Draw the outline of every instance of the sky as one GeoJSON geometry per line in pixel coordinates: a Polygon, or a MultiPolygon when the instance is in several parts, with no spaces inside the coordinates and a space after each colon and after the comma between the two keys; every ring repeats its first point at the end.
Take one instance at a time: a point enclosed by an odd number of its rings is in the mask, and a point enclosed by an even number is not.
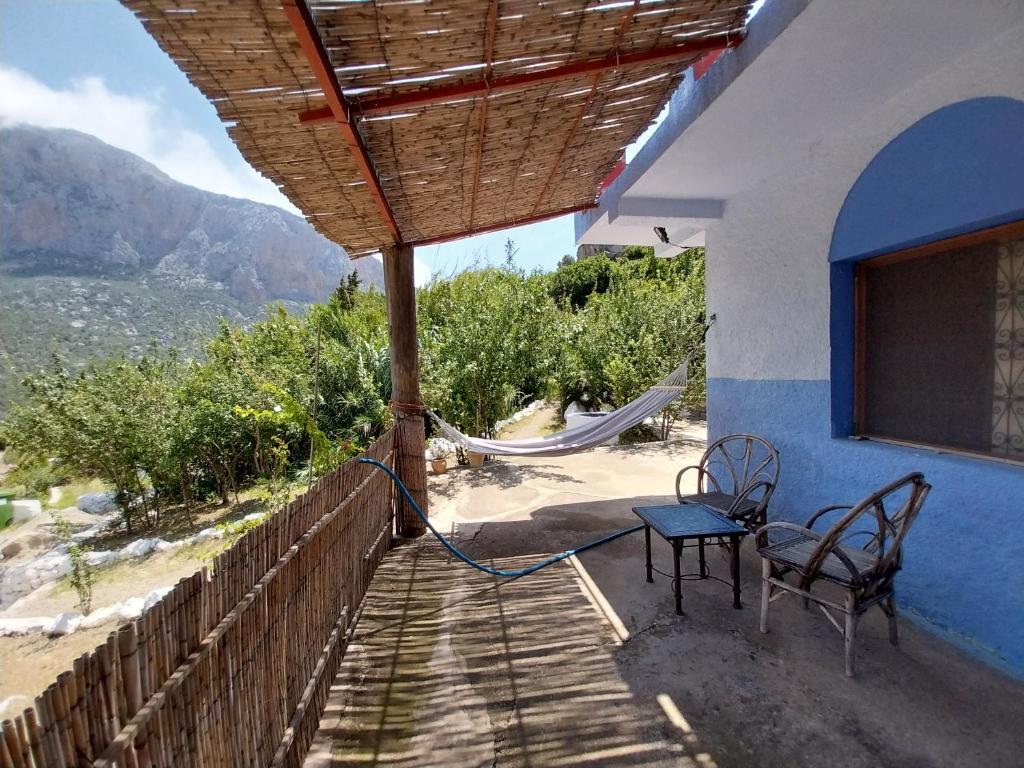
{"type": "MultiPolygon", "coordinates": [[[[144,158],[178,181],[218,193],[255,200],[300,213],[274,185],[249,166],[230,139],[211,105],[149,36],[133,15],[115,0],[0,0],[0,120],[79,130],[144,158]]],[[[552,270],[563,255],[575,253],[572,215],[556,219],[416,250],[416,281],[422,285],[433,274],[449,275],[476,263],[503,263],[506,243],[511,237],[517,249],[515,263],[526,269],[552,270]]],[[[636,144],[645,142],[653,128],[636,144]]]]}

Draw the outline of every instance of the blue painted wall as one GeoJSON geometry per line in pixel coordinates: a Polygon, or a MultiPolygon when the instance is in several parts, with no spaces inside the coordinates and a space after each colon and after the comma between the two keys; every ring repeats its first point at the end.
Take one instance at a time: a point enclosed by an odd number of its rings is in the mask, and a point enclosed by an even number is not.
{"type": "Polygon", "coordinates": [[[708,381],[709,440],[734,432],[755,432],[768,438],[780,448],[783,471],[770,513],[773,518],[803,522],[820,505],[855,502],[879,486],[910,471],[922,471],[934,488],[908,540],[905,567],[897,583],[899,603],[918,621],[992,663],[1024,679],[1024,467],[851,439],[853,392],[853,270],[857,260],[1024,218],[1024,102],[994,96],[948,105],[928,115],[895,138],[869,163],[850,191],[835,224],[830,252],[830,281],[821,299],[830,301],[830,334],[830,380],[781,380],[713,378],[708,381]]]}
{"type": "Polygon", "coordinates": [[[904,568],[897,581],[898,602],[913,618],[996,666],[1024,679],[1024,468],[979,459],[951,456],[879,443],[832,437],[830,427],[830,382],[819,380],[801,381],[714,379],[707,381],[709,441],[733,432],[752,432],[766,437],[779,448],[782,467],[779,489],[773,497],[769,516],[804,523],[814,510],[831,503],[854,503],[879,486],[912,471],[922,471],[934,487],[907,541],[904,568]]]}

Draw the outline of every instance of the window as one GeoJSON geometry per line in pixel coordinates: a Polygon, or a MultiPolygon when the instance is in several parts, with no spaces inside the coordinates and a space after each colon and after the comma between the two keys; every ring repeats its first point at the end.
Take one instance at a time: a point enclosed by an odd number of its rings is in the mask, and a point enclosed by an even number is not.
{"type": "Polygon", "coordinates": [[[871,259],[857,264],[856,281],[855,423],[862,436],[941,447],[1024,461],[1024,226],[1023,222],[871,259]]]}

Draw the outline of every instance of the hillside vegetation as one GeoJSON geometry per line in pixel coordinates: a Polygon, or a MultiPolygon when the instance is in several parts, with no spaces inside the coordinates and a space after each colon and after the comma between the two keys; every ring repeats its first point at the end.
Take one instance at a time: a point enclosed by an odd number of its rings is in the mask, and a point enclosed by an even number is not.
{"type": "MultiPolygon", "coordinates": [[[[137,359],[155,347],[161,349],[176,347],[187,357],[200,353],[199,338],[217,327],[219,318],[247,326],[264,314],[261,306],[242,302],[211,286],[182,291],[179,285],[162,281],[49,276],[19,277],[4,275],[0,280],[0,385],[0,414],[7,404],[21,397],[19,379],[47,367],[55,353],[73,370],[80,370],[87,361],[123,354],[137,359]]],[[[294,311],[302,311],[306,305],[288,301],[287,306],[294,311]]]]}
{"type": "MultiPolygon", "coordinates": [[[[157,345],[136,359],[125,354],[94,360],[77,374],[56,358],[47,370],[26,378],[23,398],[0,428],[0,439],[14,448],[22,463],[8,480],[45,488],[57,474],[100,478],[114,488],[126,528],[145,527],[166,514],[190,515],[197,501],[215,497],[226,503],[244,488],[256,487],[272,503],[286,497],[289,483],[325,473],[390,427],[390,382],[385,299],[377,290],[360,291],[356,277],[342,279],[329,300],[299,315],[278,304],[250,326],[227,320],[198,342],[199,354],[190,360],[168,345],[157,345]]],[[[497,422],[531,399],[579,400],[595,408],[622,406],[671,371],[700,340],[704,315],[704,253],[697,248],[671,260],[655,259],[649,249],[630,249],[617,261],[602,255],[565,263],[553,274],[525,274],[511,265],[470,270],[448,280],[437,279],[417,292],[424,401],[470,433],[490,432],[497,422]]],[[[675,407],[703,407],[703,354],[694,361],[691,387],[675,407]]]]}

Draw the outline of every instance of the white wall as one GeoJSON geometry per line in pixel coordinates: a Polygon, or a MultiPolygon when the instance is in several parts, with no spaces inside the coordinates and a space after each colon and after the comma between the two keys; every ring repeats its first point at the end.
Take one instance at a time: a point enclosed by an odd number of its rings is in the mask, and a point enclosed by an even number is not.
{"type": "MultiPolygon", "coordinates": [[[[981,96],[1006,96],[1024,100],[1024,1],[971,0],[972,11],[983,19],[989,13],[998,32],[988,42],[958,54],[952,41],[934,41],[950,51],[944,65],[879,103],[844,130],[802,147],[796,162],[746,192],[727,201],[723,218],[710,226],[707,232],[707,288],[709,311],[718,314],[718,323],[709,336],[708,376],[712,378],[815,380],[829,379],[829,251],[834,223],[850,188],[871,159],[894,137],[932,111],[951,103],[981,96]]],[[[968,0],[944,0],[944,4],[962,4],[968,0]]],[[[806,141],[806,136],[795,136],[792,141],[806,141]]]]}

